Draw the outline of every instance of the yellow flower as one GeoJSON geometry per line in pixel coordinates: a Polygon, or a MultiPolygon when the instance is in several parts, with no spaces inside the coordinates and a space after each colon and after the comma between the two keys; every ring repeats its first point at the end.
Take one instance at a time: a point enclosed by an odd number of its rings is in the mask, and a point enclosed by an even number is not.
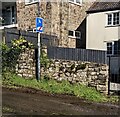
{"type": "Polygon", "coordinates": [[[22,42],[28,42],[26,40],[22,40],[22,42]]]}

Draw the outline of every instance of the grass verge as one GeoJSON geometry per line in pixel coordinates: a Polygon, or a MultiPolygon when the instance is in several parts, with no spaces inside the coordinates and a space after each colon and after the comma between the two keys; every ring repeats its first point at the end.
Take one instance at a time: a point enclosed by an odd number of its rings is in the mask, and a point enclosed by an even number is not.
{"type": "Polygon", "coordinates": [[[97,92],[95,88],[91,88],[83,85],[77,84],[71,84],[67,81],[63,81],[60,83],[54,80],[51,80],[43,79],[38,82],[34,79],[30,80],[32,79],[25,79],[21,77],[14,74],[9,73],[5,73],[3,76],[3,81],[2,85],[6,87],[18,88],[17,87],[17,86],[22,87],[20,86],[24,87],[28,87],[33,88],[35,89],[44,91],[52,93],[65,94],[75,95],[75,96],[86,99],[90,101],[101,102],[118,102],[118,96],[114,96],[110,97],[105,96],[99,92],[98,91],[97,92]]]}

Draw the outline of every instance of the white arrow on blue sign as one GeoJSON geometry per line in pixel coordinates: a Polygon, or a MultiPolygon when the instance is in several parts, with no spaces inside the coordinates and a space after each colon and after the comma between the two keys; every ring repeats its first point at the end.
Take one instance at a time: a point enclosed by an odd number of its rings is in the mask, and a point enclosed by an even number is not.
{"type": "Polygon", "coordinates": [[[36,20],[36,32],[43,32],[43,19],[39,17],[37,17],[36,20]]]}

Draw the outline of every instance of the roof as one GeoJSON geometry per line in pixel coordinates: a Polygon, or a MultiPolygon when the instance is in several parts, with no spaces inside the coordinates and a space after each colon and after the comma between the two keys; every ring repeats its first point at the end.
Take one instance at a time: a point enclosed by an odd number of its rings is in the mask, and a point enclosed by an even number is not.
{"type": "Polygon", "coordinates": [[[120,0],[113,0],[115,1],[111,0],[101,0],[94,2],[92,6],[88,9],[87,13],[93,13],[98,12],[109,11],[116,10],[120,10],[120,0]]]}

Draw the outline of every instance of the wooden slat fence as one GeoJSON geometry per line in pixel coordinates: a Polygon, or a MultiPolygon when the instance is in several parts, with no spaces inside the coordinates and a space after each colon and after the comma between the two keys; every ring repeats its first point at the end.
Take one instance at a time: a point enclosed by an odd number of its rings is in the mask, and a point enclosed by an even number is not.
{"type": "Polygon", "coordinates": [[[98,63],[107,64],[107,58],[106,53],[107,55],[106,51],[96,50],[83,49],[71,48],[55,47],[49,46],[47,49],[48,58],[53,59],[59,59],[68,60],[81,61],[85,61],[98,63]]]}
{"type": "MultiPolygon", "coordinates": [[[[34,44],[35,47],[37,47],[37,43],[38,37],[37,33],[30,32],[22,30],[20,30],[13,28],[8,28],[10,29],[6,28],[4,32],[5,32],[5,41],[8,46],[12,45],[11,44],[11,40],[15,39],[19,39],[20,36],[23,36],[25,39],[34,44]]],[[[58,40],[57,36],[50,35],[46,34],[41,34],[41,42],[43,45],[50,46],[58,46],[58,40]]]]}

